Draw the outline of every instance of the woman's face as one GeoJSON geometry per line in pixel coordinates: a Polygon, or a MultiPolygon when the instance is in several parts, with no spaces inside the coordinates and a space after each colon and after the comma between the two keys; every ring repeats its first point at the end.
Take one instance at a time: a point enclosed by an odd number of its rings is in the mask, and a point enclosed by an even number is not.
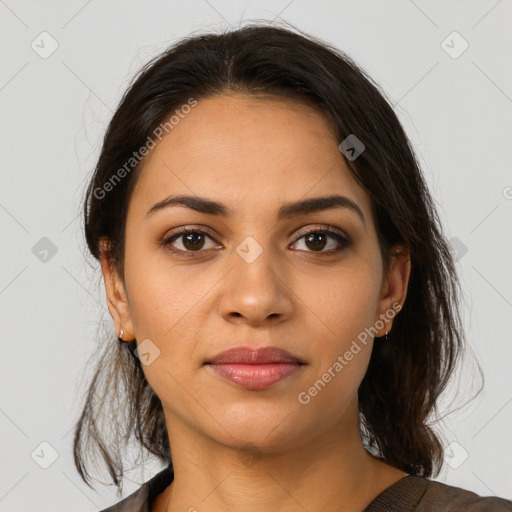
{"type": "MultiPolygon", "coordinates": [[[[126,226],[125,289],[114,275],[119,294],[108,283],[109,307],[119,329],[124,329],[124,340],[137,338],[147,379],[163,404],[169,432],[185,427],[228,446],[240,446],[249,443],[269,452],[299,444],[341,424],[344,411],[357,411],[357,390],[366,371],[374,341],[368,330],[398,303],[404,302],[409,270],[406,256],[398,260],[388,276],[384,276],[369,197],[350,175],[331,128],[321,114],[302,104],[234,95],[201,100],[151,151],[131,197],[126,226]],[[206,362],[222,351],[238,346],[256,348],[274,346],[287,350],[305,363],[297,371],[264,390],[246,389],[216,374],[206,362]],[[309,212],[288,208],[288,215],[280,215],[281,208],[315,198],[336,195],[348,198],[356,207],[331,207],[309,212]],[[153,206],[171,196],[188,196],[222,204],[229,215],[213,207],[208,214],[178,203],[149,212],[153,206]],[[208,232],[182,235],[164,243],[182,227],[208,232]],[[317,383],[327,371],[331,376],[328,382],[317,383]],[[309,392],[316,382],[317,392],[309,392]]],[[[378,323],[378,337],[391,329],[392,322],[378,323]]],[[[109,275],[103,264],[106,283],[109,275]]]]}

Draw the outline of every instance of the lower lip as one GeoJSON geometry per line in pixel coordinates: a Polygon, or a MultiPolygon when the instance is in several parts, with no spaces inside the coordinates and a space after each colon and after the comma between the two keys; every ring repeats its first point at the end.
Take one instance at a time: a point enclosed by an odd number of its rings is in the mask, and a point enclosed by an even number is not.
{"type": "Polygon", "coordinates": [[[215,373],[239,386],[249,390],[263,390],[290,376],[299,370],[302,365],[295,363],[280,363],[258,364],[242,364],[224,363],[222,364],[207,364],[215,373]]]}

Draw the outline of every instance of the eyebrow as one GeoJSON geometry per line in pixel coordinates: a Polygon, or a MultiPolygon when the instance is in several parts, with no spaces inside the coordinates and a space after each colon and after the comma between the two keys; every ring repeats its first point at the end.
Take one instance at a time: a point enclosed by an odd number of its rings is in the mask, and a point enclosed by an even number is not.
{"type": "MultiPolygon", "coordinates": [[[[308,214],[335,208],[343,208],[353,212],[359,217],[365,227],[366,227],[365,217],[360,207],[351,199],[342,195],[336,194],[332,195],[305,199],[294,202],[285,204],[279,208],[277,216],[278,220],[289,219],[299,215],[308,214]]],[[[197,196],[181,195],[170,196],[155,204],[147,211],[146,218],[159,211],[169,207],[178,206],[185,206],[198,212],[210,215],[228,217],[232,217],[235,213],[224,204],[213,200],[197,196]]]]}

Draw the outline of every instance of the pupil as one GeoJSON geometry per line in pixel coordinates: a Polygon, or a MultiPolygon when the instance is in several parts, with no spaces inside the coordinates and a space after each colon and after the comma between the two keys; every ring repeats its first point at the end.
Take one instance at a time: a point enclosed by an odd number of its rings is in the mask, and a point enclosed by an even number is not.
{"type": "MultiPolygon", "coordinates": [[[[202,237],[203,236],[199,233],[190,233],[186,235],[185,236],[185,240],[184,245],[188,250],[199,249],[201,248],[203,244],[202,243],[200,247],[195,246],[198,242],[198,240],[197,239],[202,237]]],[[[204,244],[204,239],[203,242],[204,244]]]]}
{"type": "Polygon", "coordinates": [[[323,249],[325,246],[325,234],[321,233],[313,233],[308,236],[306,240],[306,244],[307,244],[309,248],[315,249],[323,249]],[[317,245],[318,241],[318,237],[324,238],[323,239],[323,244],[321,240],[320,244],[320,247],[317,245]],[[308,243],[309,245],[313,239],[313,244],[312,242],[313,247],[309,247],[308,243]],[[315,243],[315,238],[316,240],[317,243],[315,243]]]}

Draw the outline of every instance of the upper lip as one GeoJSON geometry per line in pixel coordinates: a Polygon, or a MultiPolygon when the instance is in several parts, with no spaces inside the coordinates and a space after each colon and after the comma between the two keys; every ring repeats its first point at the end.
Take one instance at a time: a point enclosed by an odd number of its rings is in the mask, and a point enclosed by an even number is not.
{"type": "Polygon", "coordinates": [[[223,363],[250,364],[288,363],[305,364],[305,362],[283,349],[273,346],[269,346],[257,349],[253,349],[246,346],[241,346],[228,349],[222,352],[210,359],[206,361],[206,364],[219,364],[223,363]]]}

